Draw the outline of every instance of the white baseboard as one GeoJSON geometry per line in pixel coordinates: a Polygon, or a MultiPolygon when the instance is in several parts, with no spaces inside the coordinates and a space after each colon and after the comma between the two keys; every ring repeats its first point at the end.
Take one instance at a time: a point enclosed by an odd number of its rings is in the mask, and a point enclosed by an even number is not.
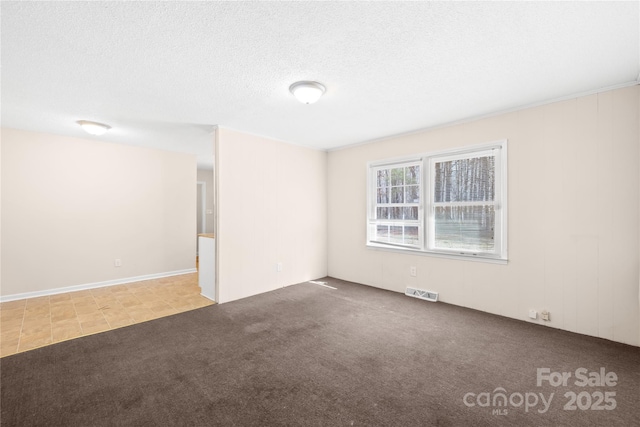
{"type": "Polygon", "coordinates": [[[169,277],[173,276],[194,273],[198,271],[195,267],[190,269],[180,270],[133,277],[105,281],[52,289],[2,296],[0,296],[0,302],[5,302],[29,298],[52,295],[69,292],[79,291],[130,283],[154,279],[169,277]]]}

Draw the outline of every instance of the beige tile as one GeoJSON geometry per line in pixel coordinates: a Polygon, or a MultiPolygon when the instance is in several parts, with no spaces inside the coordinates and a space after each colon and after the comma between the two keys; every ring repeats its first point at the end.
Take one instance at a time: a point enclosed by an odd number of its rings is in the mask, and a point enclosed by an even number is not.
{"type": "Polygon", "coordinates": [[[105,318],[110,319],[108,318],[113,318],[130,317],[128,312],[131,311],[124,308],[118,308],[120,309],[108,310],[103,311],[103,314],[105,318]]]}
{"type": "Polygon", "coordinates": [[[113,304],[114,305],[110,304],[100,305],[99,303],[98,307],[97,312],[101,312],[104,313],[116,310],[116,311],[121,309],[123,308],[119,305],[113,304]]]}
{"type": "Polygon", "coordinates": [[[136,292],[132,292],[132,295],[134,295],[138,298],[151,297],[155,295],[155,291],[151,288],[140,288],[142,289],[137,289],[136,292]]]}
{"type": "Polygon", "coordinates": [[[142,297],[143,296],[147,296],[154,295],[155,293],[153,289],[154,288],[144,287],[146,288],[142,288],[134,289],[130,290],[130,294],[134,295],[138,298],[142,297]]]}
{"type": "Polygon", "coordinates": [[[48,334],[26,335],[20,336],[20,342],[18,345],[18,352],[30,350],[47,345],[53,343],[53,339],[51,337],[51,332],[48,334]]]}
{"type": "Polygon", "coordinates": [[[9,340],[3,341],[0,345],[0,357],[6,356],[7,355],[14,354],[18,351],[19,339],[11,339],[13,340],[9,340]]]}
{"type": "Polygon", "coordinates": [[[21,334],[21,328],[15,328],[17,329],[6,330],[2,330],[0,334],[0,347],[4,342],[8,342],[10,341],[19,339],[19,338],[21,334]]]}
{"type": "Polygon", "coordinates": [[[1,349],[0,347],[0,357],[3,357],[15,354],[17,353],[17,348],[15,349],[7,347],[7,348],[2,347],[1,349]]]}
{"type": "Polygon", "coordinates": [[[52,307],[51,314],[51,321],[54,322],[62,320],[75,319],[76,317],[76,312],[74,307],[62,306],[64,307],[52,307]]]}
{"type": "Polygon", "coordinates": [[[102,312],[100,311],[95,311],[93,312],[86,313],[80,314],[78,314],[76,318],[81,323],[87,322],[104,320],[105,318],[102,312]]]}
{"type": "Polygon", "coordinates": [[[84,290],[80,291],[77,291],[69,293],[71,299],[80,299],[90,297],[92,297],[91,290],[84,290]]]}
{"type": "Polygon", "coordinates": [[[53,342],[58,342],[70,339],[79,337],[83,335],[82,329],[80,325],[77,321],[73,321],[76,323],[70,323],[63,325],[53,325],[52,330],[53,342]]]}
{"type": "Polygon", "coordinates": [[[92,288],[91,293],[94,298],[100,296],[110,295],[111,293],[109,287],[103,287],[101,288],[93,289],[92,288]]]}
{"type": "Polygon", "coordinates": [[[2,336],[0,336],[0,347],[10,346],[14,345],[17,347],[20,338],[20,334],[16,334],[8,335],[2,334],[2,336]]]}
{"type": "Polygon", "coordinates": [[[15,308],[11,309],[4,309],[0,310],[0,319],[10,319],[23,316],[25,311],[24,308],[15,308]]]}
{"type": "Polygon", "coordinates": [[[149,308],[160,303],[163,303],[163,300],[159,299],[142,299],[141,302],[142,305],[138,308],[149,308]]]}
{"type": "Polygon", "coordinates": [[[105,315],[105,318],[110,319],[120,318],[124,318],[128,317],[133,318],[132,314],[131,316],[132,311],[141,310],[141,308],[127,309],[123,308],[121,309],[112,311],[105,315]]]}
{"type": "Polygon", "coordinates": [[[25,318],[32,317],[41,317],[50,315],[51,310],[51,306],[49,305],[40,305],[42,306],[28,307],[26,308],[24,312],[25,314],[25,318]]]}
{"type": "Polygon", "coordinates": [[[99,308],[97,304],[93,303],[88,304],[82,303],[84,304],[78,304],[74,305],[75,310],[78,315],[92,313],[99,312],[99,308]]]}
{"type": "Polygon", "coordinates": [[[113,311],[117,311],[122,310],[125,308],[119,303],[115,303],[111,304],[100,305],[98,310],[104,313],[105,313],[113,311]]]}
{"type": "Polygon", "coordinates": [[[42,297],[30,298],[26,300],[26,306],[27,308],[45,305],[49,305],[50,301],[50,297],[48,296],[44,296],[42,297]]]}
{"type": "Polygon", "coordinates": [[[52,326],[52,329],[59,328],[76,327],[80,327],[80,324],[77,318],[72,319],[62,320],[55,322],[53,322],[51,326],[52,326]]]}
{"type": "Polygon", "coordinates": [[[95,297],[91,296],[87,297],[83,297],[74,299],[72,301],[74,305],[85,305],[96,304],[96,302],[95,297]]]}
{"type": "Polygon", "coordinates": [[[170,305],[177,310],[182,311],[188,310],[192,308],[192,306],[188,301],[184,300],[175,300],[173,301],[169,301],[169,305],[170,305]]]}
{"type": "Polygon", "coordinates": [[[99,310],[97,311],[100,313],[105,317],[111,313],[117,313],[124,309],[120,307],[116,307],[112,308],[107,307],[99,310]]]}
{"type": "Polygon", "coordinates": [[[127,318],[121,318],[107,319],[108,322],[111,328],[113,329],[125,326],[131,325],[137,323],[135,320],[130,317],[125,317],[127,318]]]}
{"type": "Polygon", "coordinates": [[[110,329],[108,322],[104,318],[100,320],[93,320],[85,322],[80,323],[84,335],[85,334],[90,334],[105,331],[110,329]]]}
{"type": "Polygon", "coordinates": [[[71,301],[71,295],[68,293],[61,293],[63,294],[58,294],[50,296],[50,303],[54,304],[55,303],[66,302],[71,301]]]}
{"type": "Polygon", "coordinates": [[[161,307],[153,308],[152,310],[156,315],[163,316],[174,314],[178,314],[178,311],[172,307],[168,306],[165,308],[159,308],[161,307]]]}
{"type": "Polygon", "coordinates": [[[63,303],[59,304],[52,304],[50,313],[53,317],[54,313],[55,315],[59,315],[62,313],[66,313],[71,312],[75,314],[75,308],[73,304],[63,303]]]}
{"type": "Polygon", "coordinates": [[[44,337],[51,336],[51,322],[47,325],[36,325],[27,327],[27,326],[23,327],[20,333],[20,341],[25,340],[29,340],[33,338],[40,338],[44,337]]]}
{"type": "Polygon", "coordinates": [[[16,330],[20,331],[22,327],[23,323],[23,319],[13,319],[9,320],[4,320],[0,322],[0,333],[4,333],[5,331],[9,331],[16,330]]]}
{"type": "Polygon", "coordinates": [[[126,309],[119,304],[114,304],[112,305],[105,306],[99,310],[105,315],[109,313],[115,312],[126,311],[126,309]]]}
{"type": "Polygon", "coordinates": [[[124,285],[116,285],[118,286],[114,286],[110,287],[111,294],[112,293],[116,294],[121,293],[128,293],[128,290],[126,286],[124,285]]]}
{"type": "Polygon", "coordinates": [[[33,331],[37,331],[49,328],[51,327],[51,321],[50,317],[42,317],[40,318],[25,318],[22,324],[21,331],[23,333],[33,331]]]}
{"type": "Polygon", "coordinates": [[[95,300],[93,296],[86,296],[82,297],[74,298],[73,297],[72,302],[74,305],[82,305],[95,304],[95,300]]]}
{"type": "Polygon", "coordinates": [[[199,308],[204,307],[210,305],[212,305],[212,301],[204,297],[198,296],[200,297],[194,298],[189,298],[188,300],[191,305],[195,308],[199,308]]]}
{"type": "Polygon", "coordinates": [[[160,311],[167,309],[171,309],[172,307],[168,304],[166,302],[160,301],[148,307],[150,309],[155,312],[160,311]]]}
{"type": "Polygon", "coordinates": [[[0,357],[61,341],[145,321],[212,304],[209,300],[200,296],[200,289],[197,285],[197,273],[128,284],[43,297],[13,301],[0,304],[0,357]]]}
{"type": "Polygon", "coordinates": [[[3,341],[0,345],[0,357],[6,356],[8,355],[15,354],[18,350],[19,339],[17,338],[16,338],[12,340],[3,341]]]}
{"type": "Polygon", "coordinates": [[[65,306],[58,309],[52,310],[51,315],[51,321],[53,322],[75,318],[77,314],[74,308],[65,306]]]}
{"type": "Polygon", "coordinates": [[[8,330],[20,329],[23,323],[23,318],[14,318],[12,319],[4,319],[0,321],[0,333],[3,333],[8,330]]]}
{"type": "Polygon", "coordinates": [[[125,308],[139,307],[143,307],[145,305],[141,301],[137,299],[133,300],[130,299],[126,300],[120,301],[121,306],[125,308]]]}
{"type": "Polygon", "coordinates": [[[51,314],[58,314],[67,312],[71,312],[75,313],[75,306],[71,303],[62,303],[58,304],[52,304],[51,307],[51,314]]]}
{"type": "Polygon", "coordinates": [[[19,352],[37,348],[47,345],[52,343],[52,338],[50,333],[48,336],[36,337],[37,336],[21,337],[18,349],[19,352]]]}
{"type": "Polygon", "coordinates": [[[125,292],[116,292],[111,295],[113,295],[120,300],[127,299],[136,299],[136,295],[128,290],[125,292]]]}
{"type": "Polygon", "coordinates": [[[149,320],[156,318],[157,318],[157,316],[152,310],[145,308],[143,309],[138,309],[130,311],[129,314],[136,322],[139,322],[149,320]]]}
{"type": "Polygon", "coordinates": [[[25,315],[33,316],[37,316],[50,313],[50,306],[51,305],[48,304],[44,305],[27,306],[25,310],[25,315]]]}
{"type": "Polygon", "coordinates": [[[95,298],[95,303],[100,307],[110,306],[114,305],[118,305],[120,304],[117,298],[112,296],[101,296],[95,298]]]}
{"type": "Polygon", "coordinates": [[[26,305],[26,299],[21,299],[23,300],[18,300],[0,303],[0,310],[5,310],[5,309],[9,310],[13,309],[24,308],[26,305]]]}

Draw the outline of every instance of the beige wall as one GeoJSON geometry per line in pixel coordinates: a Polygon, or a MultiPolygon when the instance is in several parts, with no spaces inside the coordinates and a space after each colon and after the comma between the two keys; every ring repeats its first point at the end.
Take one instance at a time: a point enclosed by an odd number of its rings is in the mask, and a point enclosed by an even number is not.
{"type": "Polygon", "coordinates": [[[142,276],[176,272],[195,268],[195,251],[196,161],[195,156],[68,137],[8,129],[2,129],[2,237],[2,297],[142,276]],[[114,267],[115,258],[122,259],[122,267],[114,267]]]}
{"type": "Polygon", "coordinates": [[[332,152],[328,156],[328,268],[330,276],[401,292],[409,285],[440,292],[441,301],[528,321],[528,309],[550,310],[552,320],[545,325],[631,344],[639,345],[639,173],[639,116],[640,90],[635,86],[434,130],[389,139],[332,152]],[[366,166],[369,161],[504,139],[508,139],[509,263],[504,265],[403,254],[366,248],[366,166]],[[409,266],[417,266],[417,278],[409,277],[409,266]]]}
{"type": "Polygon", "coordinates": [[[205,210],[213,213],[209,214],[204,213],[206,217],[205,228],[205,233],[214,233],[214,202],[213,179],[214,170],[197,169],[197,181],[206,182],[206,203],[205,210]]]}
{"type": "Polygon", "coordinates": [[[326,169],[327,153],[225,129],[220,127],[217,134],[216,171],[218,222],[216,230],[217,253],[218,302],[226,302],[325,276],[327,272],[326,169]],[[280,261],[284,267],[279,273],[276,266],[280,261]]]}

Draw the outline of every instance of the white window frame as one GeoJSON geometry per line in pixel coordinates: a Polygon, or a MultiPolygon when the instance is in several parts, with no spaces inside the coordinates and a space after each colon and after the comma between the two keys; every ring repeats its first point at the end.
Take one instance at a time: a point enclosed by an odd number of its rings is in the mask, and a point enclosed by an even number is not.
{"type": "Polygon", "coordinates": [[[368,184],[369,207],[368,220],[368,240],[370,237],[372,227],[377,227],[378,225],[389,226],[418,227],[418,237],[419,241],[417,245],[384,242],[372,239],[371,237],[370,242],[375,245],[414,249],[421,249],[424,245],[424,192],[421,190],[419,203],[405,203],[397,207],[417,206],[418,210],[418,219],[414,220],[397,220],[389,219],[381,220],[377,218],[377,207],[384,207],[390,208],[394,205],[390,203],[380,206],[377,202],[377,173],[381,170],[402,167],[420,166],[419,186],[424,187],[424,166],[422,158],[414,159],[403,159],[400,161],[390,161],[371,165],[368,184]]]}
{"type": "Polygon", "coordinates": [[[370,248],[442,257],[490,262],[506,263],[508,259],[507,244],[508,240],[507,231],[507,139],[498,141],[455,149],[420,154],[416,156],[381,160],[367,163],[367,246],[370,248]],[[494,250],[490,252],[482,252],[460,249],[448,249],[436,248],[434,243],[435,233],[435,209],[438,204],[434,203],[435,182],[434,178],[435,164],[440,162],[486,155],[495,155],[495,197],[493,202],[461,202],[450,204],[462,206],[481,205],[485,204],[494,206],[495,215],[494,240],[494,250]],[[377,201],[376,196],[377,184],[376,177],[377,171],[381,169],[416,164],[421,164],[421,188],[419,212],[419,221],[406,222],[407,226],[418,224],[421,231],[419,245],[402,245],[377,241],[373,239],[375,225],[381,223],[376,218],[377,201]]]}

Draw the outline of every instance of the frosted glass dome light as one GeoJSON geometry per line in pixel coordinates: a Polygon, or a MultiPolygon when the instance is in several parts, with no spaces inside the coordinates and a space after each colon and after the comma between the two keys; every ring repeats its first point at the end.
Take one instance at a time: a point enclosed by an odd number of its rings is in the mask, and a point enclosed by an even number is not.
{"type": "Polygon", "coordinates": [[[305,104],[311,104],[316,102],[324,93],[326,89],[325,86],[320,83],[311,81],[300,81],[291,85],[289,89],[292,94],[301,102],[305,104]]]}

